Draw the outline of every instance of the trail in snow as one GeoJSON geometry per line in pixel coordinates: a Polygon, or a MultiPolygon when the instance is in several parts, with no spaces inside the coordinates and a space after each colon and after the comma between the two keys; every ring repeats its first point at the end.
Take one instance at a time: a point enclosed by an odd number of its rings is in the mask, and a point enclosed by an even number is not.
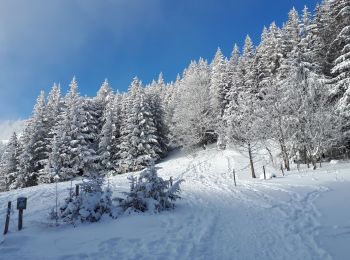
{"type": "Polygon", "coordinates": [[[177,228],[177,232],[192,233],[196,234],[197,246],[188,251],[185,255],[178,256],[191,258],[202,253],[204,259],[231,259],[235,257],[250,259],[287,259],[293,257],[297,259],[326,259],[330,256],[316,244],[314,238],[318,223],[316,219],[318,214],[313,205],[314,198],[325,189],[317,187],[308,187],[309,191],[304,194],[292,191],[294,187],[285,188],[277,184],[247,181],[242,180],[238,187],[234,187],[232,175],[225,169],[212,164],[212,161],[219,160],[225,155],[215,152],[205,157],[194,158],[189,164],[188,170],[180,176],[186,180],[188,187],[185,191],[185,196],[191,209],[188,219],[199,219],[190,225],[185,224],[177,228]],[[208,240],[212,243],[209,245],[204,242],[208,240]]]}
{"type": "MultiPolygon", "coordinates": [[[[5,204],[8,199],[14,200],[19,195],[29,196],[28,209],[25,213],[25,230],[16,233],[14,219],[11,223],[11,232],[0,246],[0,259],[216,259],[332,259],[331,255],[321,247],[317,241],[317,236],[322,228],[319,220],[320,213],[315,206],[315,200],[328,189],[319,180],[327,181],[344,178],[345,171],[328,169],[314,174],[304,170],[299,173],[266,181],[262,180],[251,180],[247,168],[247,159],[234,150],[219,151],[212,149],[189,154],[185,156],[180,154],[158,165],[160,174],[165,178],[184,178],[182,198],[175,211],[166,212],[161,214],[136,214],[121,217],[116,220],[105,218],[101,223],[80,225],[75,228],[68,226],[56,227],[46,219],[50,206],[54,205],[54,185],[46,185],[0,194],[0,201],[2,205],[0,219],[4,219],[5,204]],[[237,177],[238,187],[234,186],[232,168],[237,169],[237,177]],[[46,255],[42,253],[45,248],[46,255]]],[[[111,185],[117,193],[128,189],[127,174],[111,178],[111,185]]],[[[61,199],[65,196],[70,183],[60,183],[59,192],[61,199]]],[[[272,167],[267,165],[267,171],[279,174],[272,167]]],[[[262,166],[258,162],[257,169],[262,166]]],[[[265,165],[267,161],[261,160],[265,165]]]]}

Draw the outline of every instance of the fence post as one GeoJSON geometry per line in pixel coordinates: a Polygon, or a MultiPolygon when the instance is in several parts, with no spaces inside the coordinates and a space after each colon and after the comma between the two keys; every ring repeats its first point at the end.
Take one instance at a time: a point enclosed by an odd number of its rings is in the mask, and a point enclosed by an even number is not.
{"type": "Polygon", "coordinates": [[[79,196],[79,184],[76,184],[76,188],[75,195],[78,196],[79,196]]]}
{"type": "Polygon", "coordinates": [[[282,163],[281,165],[281,169],[283,177],[284,175],[284,171],[282,163]]]}
{"type": "Polygon", "coordinates": [[[18,230],[20,231],[23,227],[23,209],[19,209],[19,213],[18,224],[18,230]]]}
{"type": "Polygon", "coordinates": [[[264,165],[263,168],[264,180],[266,180],[266,176],[265,167],[264,165]]]}
{"type": "Polygon", "coordinates": [[[170,177],[169,181],[170,183],[171,188],[173,185],[173,179],[174,178],[170,177]]]}
{"type": "Polygon", "coordinates": [[[236,186],[237,186],[236,181],[236,176],[234,168],[233,170],[234,184],[236,186]]]}
{"type": "Polygon", "coordinates": [[[9,201],[8,204],[6,218],[4,232],[3,234],[6,235],[8,232],[10,218],[11,208],[11,201],[9,201]]]}

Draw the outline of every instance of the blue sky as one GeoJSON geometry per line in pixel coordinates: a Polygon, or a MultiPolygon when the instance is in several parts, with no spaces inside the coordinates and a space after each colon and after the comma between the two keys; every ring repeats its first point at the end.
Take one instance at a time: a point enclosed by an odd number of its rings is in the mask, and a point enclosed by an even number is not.
{"type": "Polygon", "coordinates": [[[93,0],[0,0],[0,120],[14,120],[30,116],[35,101],[41,89],[48,93],[54,81],[60,83],[63,91],[67,90],[70,81],[75,74],[77,78],[81,95],[94,96],[105,77],[108,79],[113,89],[126,90],[132,78],[137,75],[144,83],[148,83],[162,71],[166,81],[175,80],[177,73],[181,73],[191,60],[201,57],[211,60],[218,46],[222,49],[225,55],[229,55],[235,42],[242,46],[246,33],[250,35],[256,44],[258,43],[263,26],[275,21],[279,26],[286,20],[288,11],[294,6],[301,11],[306,4],[312,11],[318,1],[314,0],[197,0],[93,0]]]}

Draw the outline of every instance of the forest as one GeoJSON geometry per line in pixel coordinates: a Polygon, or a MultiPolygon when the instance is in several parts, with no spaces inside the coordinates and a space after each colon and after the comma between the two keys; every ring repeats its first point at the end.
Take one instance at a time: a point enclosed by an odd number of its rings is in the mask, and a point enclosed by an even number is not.
{"type": "Polygon", "coordinates": [[[234,144],[243,149],[249,158],[251,176],[255,179],[254,152],[264,146],[269,151],[269,143],[278,144],[283,168],[288,172],[291,162],[307,164],[316,169],[322,161],[350,156],[350,0],[325,0],[311,12],[306,8],[300,13],[294,8],[289,12],[287,21],[280,27],[273,23],[263,29],[260,43],[254,44],[248,35],[243,47],[234,46],[231,54],[228,58],[218,48],[212,61],[201,59],[192,61],[175,82],[164,82],[162,73],[155,81],[145,85],[136,77],[132,80],[127,93],[114,92],[106,79],[94,97],[84,97],[79,94],[77,78],[72,79],[68,93],[61,93],[60,86],[55,83],[48,95],[41,91],[31,115],[22,133],[14,133],[2,151],[0,166],[0,191],[22,188],[55,181],[55,176],[59,176],[59,181],[66,181],[81,176],[97,175],[104,177],[143,169],[166,157],[170,150],[181,148],[205,147],[215,142],[220,150],[234,144]]]}

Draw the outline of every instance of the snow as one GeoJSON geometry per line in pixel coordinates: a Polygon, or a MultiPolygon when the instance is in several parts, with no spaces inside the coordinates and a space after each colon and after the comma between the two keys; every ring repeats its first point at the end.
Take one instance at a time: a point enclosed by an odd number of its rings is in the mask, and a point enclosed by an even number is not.
{"type": "Polygon", "coordinates": [[[339,162],[339,160],[332,160],[328,163],[331,164],[338,164],[339,162]]]}
{"type": "MultiPolygon", "coordinates": [[[[350,236],[350,208],[344,203],[350,194],[350,162],[338,164],[323,163],[322,168],[314,171],[302,164],[299,172],[293,164],[293,170],[282,176],[280,171],[272,167],[263,154],[256,158],[256,172],[260,175],[264,164],[269,177],[274,173],[277,177],[265,180],[251,179],[248,164],[248,157],[234,149],[218,150],[213,146],[206,149],[189,152],[175,152],[167,159],[157,165],[159,174],[162,178],[186,179],[182,186],[182,200],[177,201],[175,210],[160,213],[126,214],[114,220],[106,216],[98,223],[80,224],[75,227],[68,225],[55,226],[54,222],[48,219],[49,211],[55,204],[55,184],[46,184],[29,188],[0,193],[0,219],[5,220],[6,206],[8,200],[12,201],[14,207],[17,196],[28,196],[28,206],[24,213],[24,228],[21,232],[16,231],[17,212],[13,211],[10,223],[10,231],[0,243],[0,259],[13,259],[333,259],[347,259],[350,236]],[[237,187],[235,187],[232,172],[233,167],[236,171],[237,187]]],[[[110,182],[115,197],[128,189],[130,173],[111,177],[110,182]]],[[[58,190],[61,203],[66,196],[71,182],[58,183],[58,190]]]]}

